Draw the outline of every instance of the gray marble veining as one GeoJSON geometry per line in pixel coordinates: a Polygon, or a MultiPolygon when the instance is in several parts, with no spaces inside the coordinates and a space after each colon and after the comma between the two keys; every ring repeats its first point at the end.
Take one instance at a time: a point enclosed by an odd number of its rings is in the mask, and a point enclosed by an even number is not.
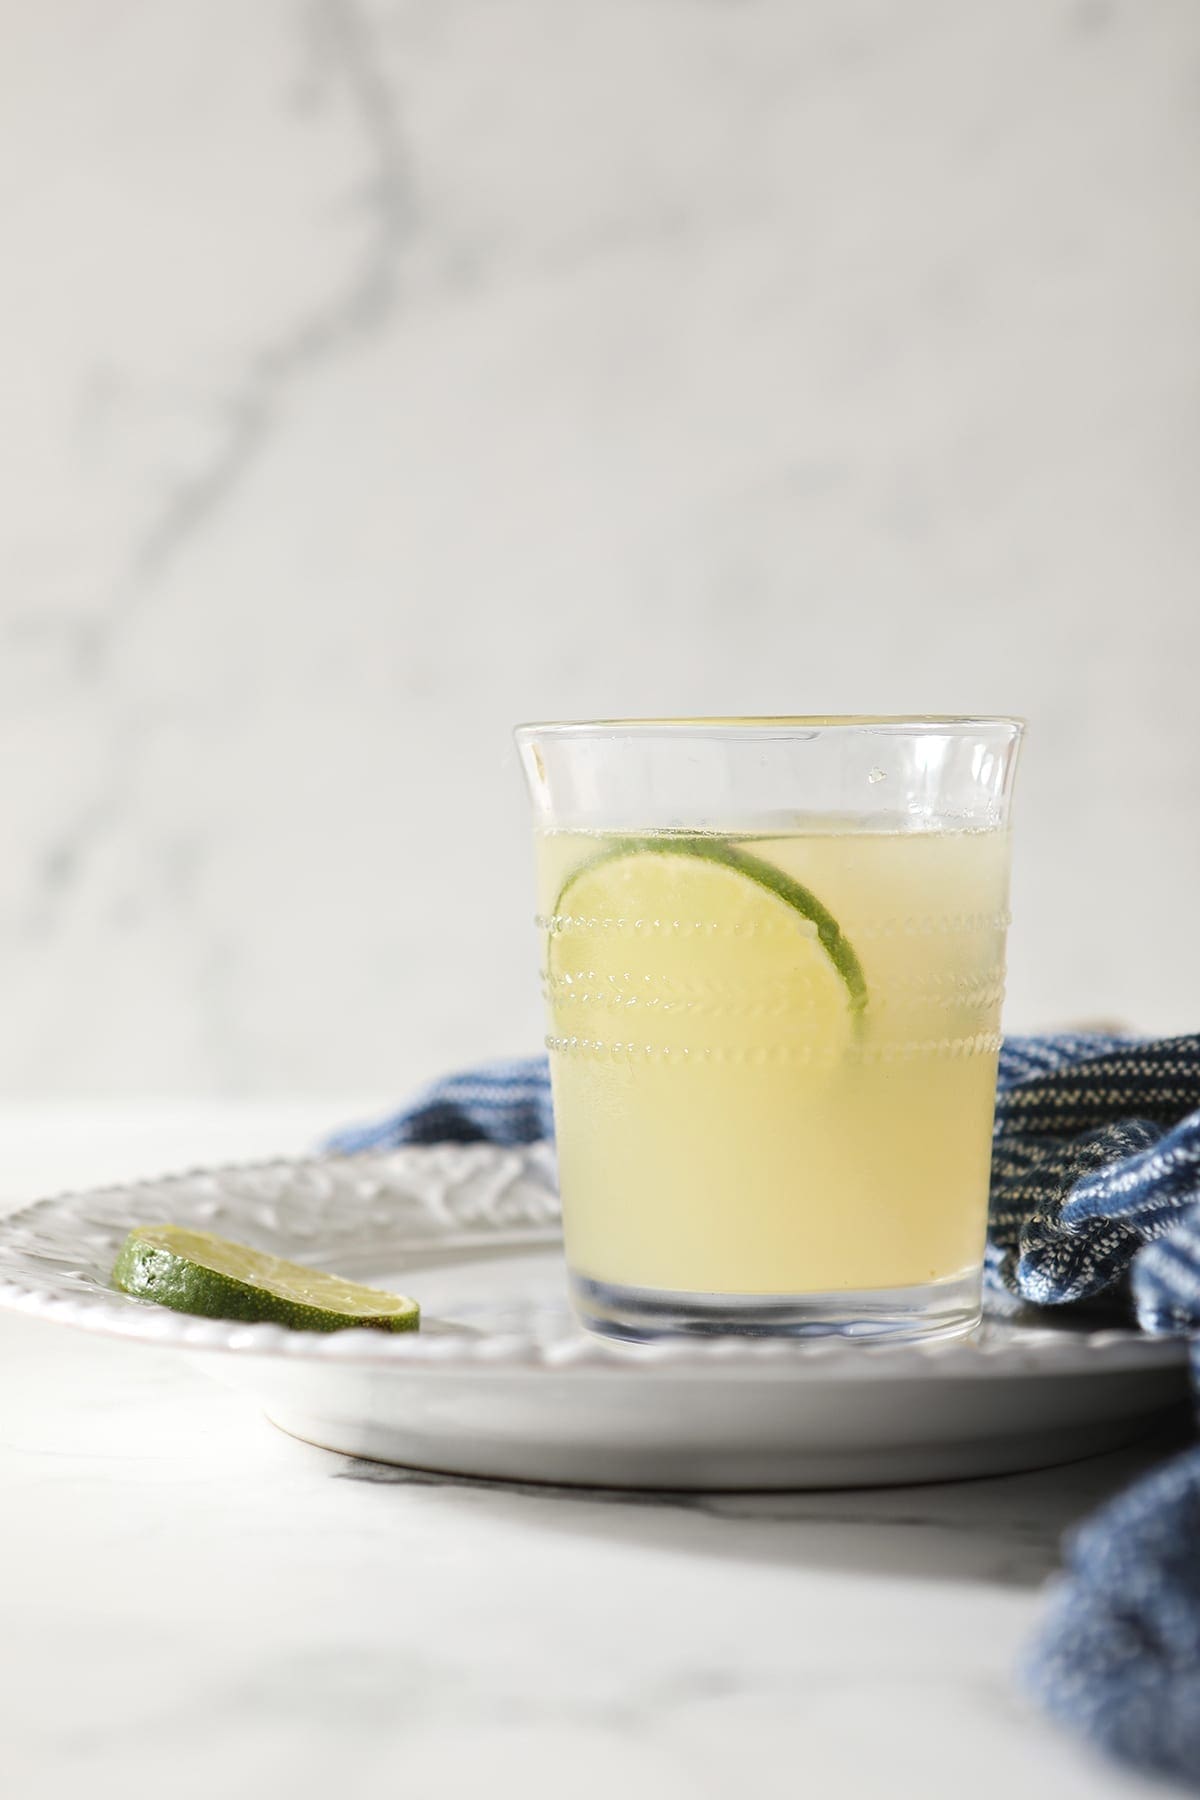
{"type": "MultiPolygon", "coordinates": [[[[1103,1500],[1195,1438],[1191,1418],[1182,1412],[1175,1426],[1121,1452],[1051,1469],[991,1480],[907,1486],[887,1489],[760,1495],[633,1492],[480,1481],[347,1458],[333,1478],[382,1485],[484,1493],[495,1506],[511,1502],[514,1520],[528,1508],[536,1526],[551,1529],[558,1513],[572,1530],[572,1509],[613,1509],[626,1520],[612,1529],[638,1537],[637,1513],[680,1513],[748,1528],[738,1536],[738,1553],[755,1560],[844,1567],[849,1571],[954,1579],[968,1572],[975,1579],[1000,1586],[1037,1587],[1058,1567],[1061,1537],[1103,1500]]],[[[672,1529],[652,1522],[644,1528],[650,1541],[661,1541],[672,1529]]],[[[607,1518],[596,1525],[601,1535],[609,1528],[607,1518]]]]}
{"type": "Polygon", "coordinates": [[[7,762],[0,952],[7,1011],[0,1080],[8,1093],[403,1089],[442,1066],[539,1041],[523,803],[505,742],[517,716],[833,708],[1025,711],[1034,720],[1019,810],[1010,1023],[1025,1027],[1104,1012],[1161,1030],[1194,1026],[1200,978],[1185,957],[1200,841],[1177,827],[1196,807],[1200,747],[1189,685],[1199,643],[1187,572],[1195,564],[1194,87],[1200,25],[1182,5],[1012,4],[666,6],[337,0],[249,9],[181,0],[161,9],[53,0],[9,20],[0,94],[7,330],[0,351],[6,454],[0,540],[0,736],[7,762]],[[1115,841],[1156,905],[1156,931],[1131,930],[1124,889],[1074,880],[1095,846],[1115,841]]]}

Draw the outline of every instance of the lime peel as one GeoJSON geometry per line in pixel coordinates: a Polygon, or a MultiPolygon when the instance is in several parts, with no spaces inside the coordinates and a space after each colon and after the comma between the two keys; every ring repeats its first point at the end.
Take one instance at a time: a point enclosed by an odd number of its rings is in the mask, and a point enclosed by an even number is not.
{"type": "Polygon", "coordinates": [[[669,839],[624,838],[613,840],[604,852],[575,870],[566,880],[555,904],[556,915],[569,911],[566,900],[573,883],[609,862],[633,856],[685,857],[703,860],[735,872],[768,891],[811,923],[825,952],[845,987],[850,1011],[856,1029],[860,1029],[868,1001],[868,988],[860,959],[832,913],[811,890],[773,864],[719,837],[673,836],[669,839]]]}
{"type": "Polygon", "coordinates": [[[202,1231],[167,1223],[132,1228],[119,1252],[112,1274],[113,1285],[124,1293],[188,1314],[246,1322],[269,1322],[300,1330],[328,1332],[361,1327],[395,1332],[419,1329],[420,1309],[414,1300],[346,1280],[202,1231]]]}

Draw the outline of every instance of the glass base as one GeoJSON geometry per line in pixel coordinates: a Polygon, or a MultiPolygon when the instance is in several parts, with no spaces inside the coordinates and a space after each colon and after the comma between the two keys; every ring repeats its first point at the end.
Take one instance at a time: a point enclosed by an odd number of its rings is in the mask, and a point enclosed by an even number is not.
{"type": "Polygon", "coordinates": [[[801,1294],[738,1294],[696,1293],[625,1286],[571,1274],[569,1280],[571,1302],[584,1328],[610,1338],[636,1343],[678,1336],[726,1336],[816,1338],[834,1337],[867,1342],[915,1341],[963,1334],[977,1326],[981,1316],[981,1272],[972,1271],[917,1286],[801,1294]]]}

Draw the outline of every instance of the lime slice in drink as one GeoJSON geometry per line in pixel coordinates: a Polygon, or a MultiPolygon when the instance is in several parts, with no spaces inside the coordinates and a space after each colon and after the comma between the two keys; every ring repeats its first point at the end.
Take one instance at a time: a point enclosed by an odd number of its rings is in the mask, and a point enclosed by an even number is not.
{"type": "Polygon", "coordinates": [[[608,1038],[688,1046],[693,1036],[710,1054],[732,1049],[762,1058],[800,1046],[834,1055],[860,1031],[868,992],[860,961],[832,914],[812,891],[767,860],[715,836],[621,840],[570,875],[559,894],[547,946],[547,973],[559,1031],[571,1036],[596,1035],[602,1016],[608,1038]]]}
{"type": "Polygon", "coordinates": [[[419,1328],[419,1307],[414,1300],[348,1281],[207,1233],[164,1223],[134,1228],[125,1240],[113,1270],[113,1285],[126,1293],[185,1313],[246,1322],[272,1322],[295,1329],[326,1332],[358,1326],[398,1332],[419,1328]]]}

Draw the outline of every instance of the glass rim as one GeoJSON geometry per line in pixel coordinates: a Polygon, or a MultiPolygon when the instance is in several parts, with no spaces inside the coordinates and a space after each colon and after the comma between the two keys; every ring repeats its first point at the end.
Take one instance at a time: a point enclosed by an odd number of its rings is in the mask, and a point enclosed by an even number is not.
{"type": "Polygon", "coordinates": [[[821,733],[874,733],[904,735],[968,735],[1000,729],[1020,738],[1028,722],[1017,715],[945,715],[941,714],[877,715],[828,714],[824,715],[767,715],[561,720],[520,723],[513,728],[516,741],[523,743],[535,737],[665,737],[709,734],[748,737],[781,737],[821,733]]]}

